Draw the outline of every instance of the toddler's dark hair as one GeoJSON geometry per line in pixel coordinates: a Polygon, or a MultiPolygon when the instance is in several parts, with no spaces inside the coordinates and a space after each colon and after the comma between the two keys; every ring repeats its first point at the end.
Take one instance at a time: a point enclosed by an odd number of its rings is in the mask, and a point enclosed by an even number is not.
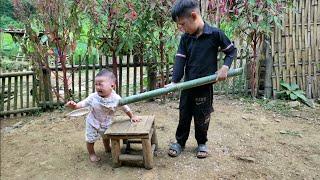
{"type": "Polygon", "coordinates": [[[110,69],[104,69],[106,68],[103,69],[99,72],[97,73],[96,77],[103,76],[107,77],[108,78],[114,82],[116,82],[116,78],[114,74],[110,69]]]}
{"type": "Polygon", "coordinates": [[[171,14],[173,21],[177,22],[178,18],[181,17],[187,17],[191,15],[192,10],[199,10],[199,4],[197,0],[178,0],[175,4],[171,11],[171,14]]]}

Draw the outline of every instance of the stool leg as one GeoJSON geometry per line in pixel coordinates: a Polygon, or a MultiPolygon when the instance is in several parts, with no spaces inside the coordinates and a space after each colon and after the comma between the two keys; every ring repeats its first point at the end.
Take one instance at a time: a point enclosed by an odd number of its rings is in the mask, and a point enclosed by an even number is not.
{"type": "Polygon", "coordinates": [[[143,153],[144,165],[146,169],[152,169],[153,167],[153,154],[152,150],[151,143],[150,139],[142,139],[142,145],[143,153]]]}
{"type": "Polygon", "coordinates": [[[158,141],[156,133],[156,128],[153,128],[153,134],[151,140],[151,144],[155,144],[155,152],[158,148],[158,141]]]}
{"type": "Polygon", "coordinates": [[[111,139],[112,146],[111,151],[112,155],[113,167],[117,167],[121,166],[121,163],[119,159],[120,151],[120,140],[115,139],[111,139]]]}

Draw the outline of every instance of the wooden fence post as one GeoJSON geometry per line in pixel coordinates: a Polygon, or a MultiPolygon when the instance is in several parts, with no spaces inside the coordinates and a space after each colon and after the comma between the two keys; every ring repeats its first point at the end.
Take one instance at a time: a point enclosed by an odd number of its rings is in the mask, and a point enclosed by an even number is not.
{"type": "Polygon", "coordinates": [[[43,79],[39,80],[43,82],[43,91],[44,95],[43,104],[44,109],[51,108],[53,108],[53,102],[51,96],[52,98],[52,91],[50,77],[50,69],[49,71],[46,67],[42,67],[42,69],[43,79]]]}

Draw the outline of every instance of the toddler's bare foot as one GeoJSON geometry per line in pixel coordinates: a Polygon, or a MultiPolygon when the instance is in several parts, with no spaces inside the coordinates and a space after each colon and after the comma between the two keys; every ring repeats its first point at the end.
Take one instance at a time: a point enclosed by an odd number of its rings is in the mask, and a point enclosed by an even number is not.
{"type": "Polygon", "coordinates": [[[89,154],[90,161],[93,162],[97,162],[101,160],[101,158],[94,154],[90,155],[89,154]]]}

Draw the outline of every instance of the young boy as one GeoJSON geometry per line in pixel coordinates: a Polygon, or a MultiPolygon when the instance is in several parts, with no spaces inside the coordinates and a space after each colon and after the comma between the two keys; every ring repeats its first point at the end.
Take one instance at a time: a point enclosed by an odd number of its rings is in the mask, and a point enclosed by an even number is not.
{"type": "MultiPolygon", "coordinates": [[[[100,160],[100,157],[97,156],[94,150],[94,144],[101,136],[103,137],[106,130],[112,123],[112,118],[114,115],[117,101],[122,98],[112,89],[116,86],[115,85],[116,78],[112,72],[106,69],[103,69],[96,75],[95,80],[95,88],[96,92],[91,94],[84,100],[78,103],[71,101],[67,102],[66,106],[75,109],[90,106],[91,110],[86,119],[86,139],[87,149],[89,153],[89,157],[91,162],[96,162],[100,160]]],[[[128,106],[126,105],[121,107],[124,112],[129,116],[132,122],[136,122],[140,120],[137,116],[134,116],[132,112],[128,106]]],[[[110,152],[110,140],[103,138],[103,143],[105,148],[106,152],[110,152]]]]}
{"type": "MultiPolygon", "coordinates": [[[[174,65],[172,83],[166,86],[169,86],[179,82],[184,74],[184,80],[187,81],[199,78],[217,73],[217,79],[218,81],[226,79],[228,70],[236,54],[237,50],[233,44],[220,29],[212,27],[204,22],[200,14],[199,6],[197,0],[178,0],[172,10],[172,18],[177,24],[179,29],[183,31],[184,33],[181,38],[174,65]],[[217,55],[219,50],[225,53],[224,64],[217,72],[217,55]]],[[[181,91],[179,110],[179,123],[176,132],[176,143],[171,144],[168,154],[173,157],[178,156],[184,148],[189,135],[192,116],[194,119],[195,131],[195,135],[198,145],[196,154],[198,158],[205,158],[208,154],[208,149],[206,145],[207,139],[207,135],[210,119],[210,115],[213,110],[212,104],[213,98],[213,89],[212,84],[208,84],[190,89],[181,91]]]]}

